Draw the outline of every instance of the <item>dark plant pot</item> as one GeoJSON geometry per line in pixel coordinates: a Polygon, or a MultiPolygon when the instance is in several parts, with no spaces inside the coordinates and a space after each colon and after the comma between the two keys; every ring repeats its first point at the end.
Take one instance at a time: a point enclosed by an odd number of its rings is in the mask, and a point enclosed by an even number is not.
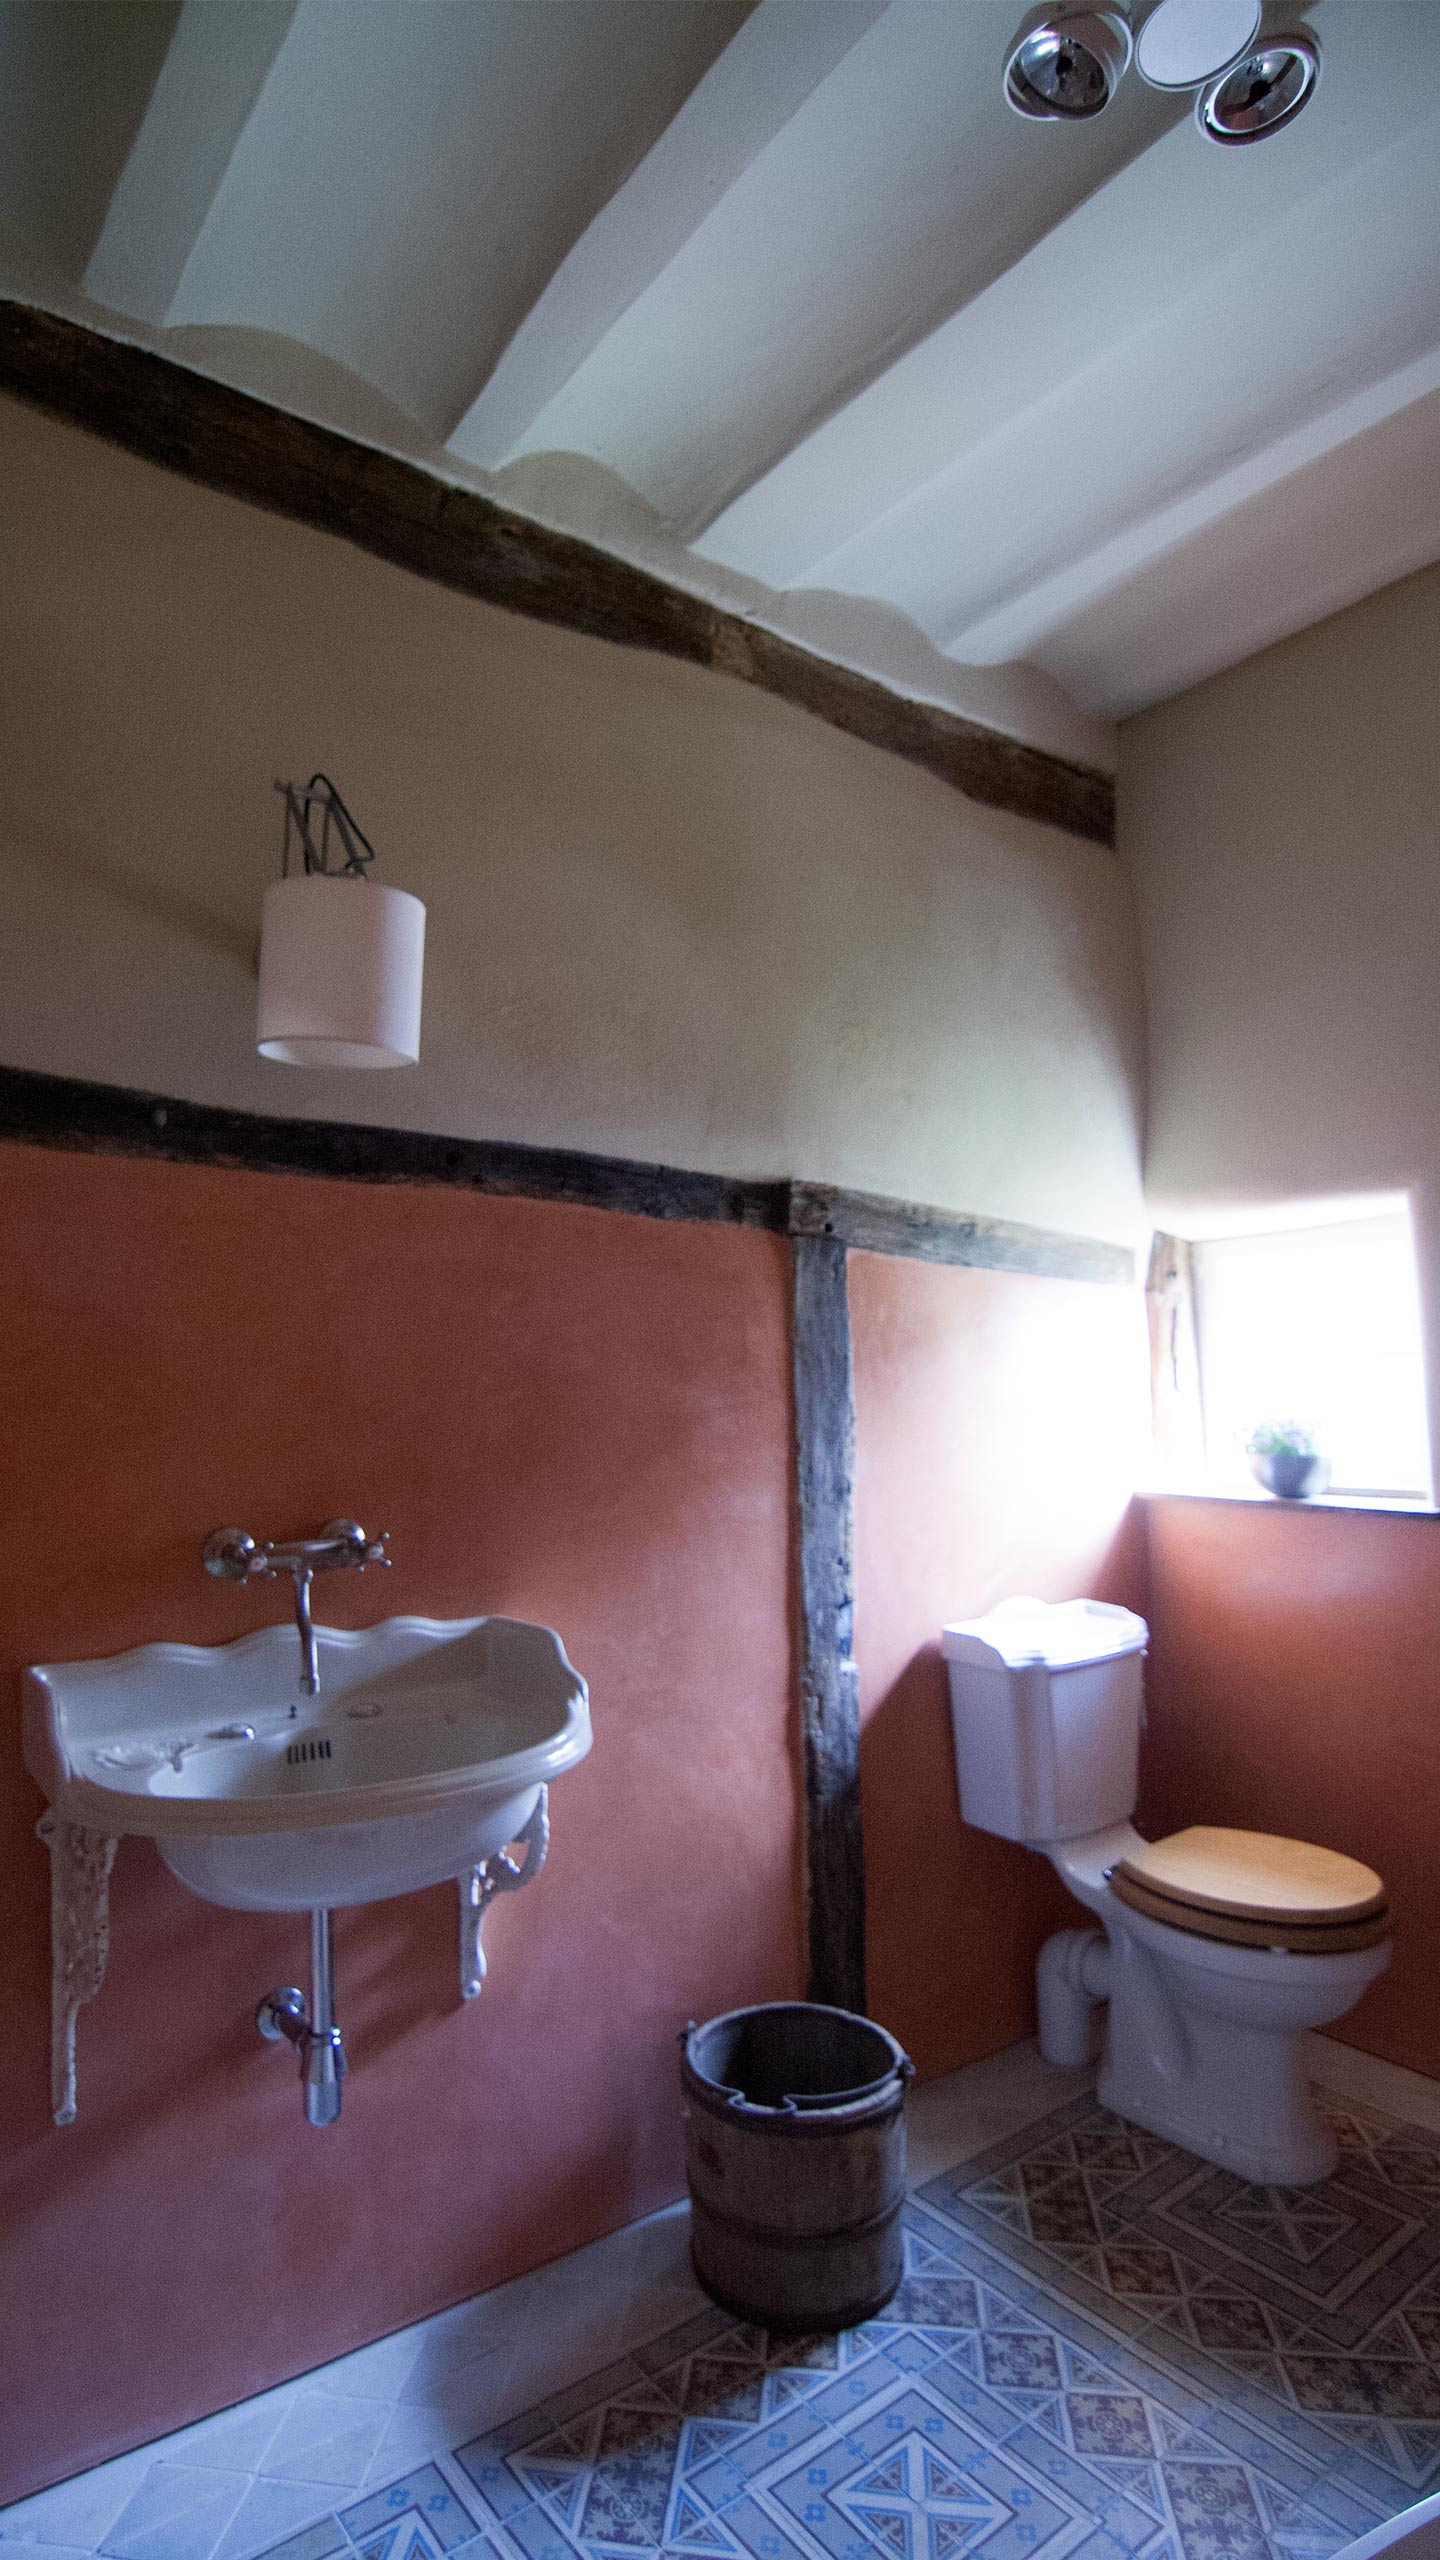
{"type": "Polygon", "coordinates": [[[1302,1452],[1282,1451],[1271,1453],[1254,1453],[1251,1457],[1252,1470],[1258,1481],[1277,1497],[1293,1500],[1305,1499],[1323,1493],[1330,1482],[1331,1462],[1321,1455],[1302,1452]]]}

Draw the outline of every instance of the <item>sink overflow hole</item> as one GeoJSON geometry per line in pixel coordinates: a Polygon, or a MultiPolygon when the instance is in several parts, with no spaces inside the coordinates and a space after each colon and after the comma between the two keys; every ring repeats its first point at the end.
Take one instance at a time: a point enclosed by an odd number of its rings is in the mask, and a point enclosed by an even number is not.
{"type": "Polygon", "coordinates": [[[329,1738],[321,1738],[292,1743],[287,1746],[286,1755],[287,1764],[293,1765],[331,1758],[331,1742],[329,1738]]]}

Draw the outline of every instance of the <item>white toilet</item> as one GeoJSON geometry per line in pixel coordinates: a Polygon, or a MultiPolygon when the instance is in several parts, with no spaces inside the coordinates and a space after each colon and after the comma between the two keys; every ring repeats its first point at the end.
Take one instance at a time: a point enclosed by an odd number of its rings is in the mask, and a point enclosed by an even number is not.
{"type": "Polygon", "coordinates": [[[1134,1829],[1147,1624],[1127,1610],[1087,1599],[1057,1604],[1014,1598],[978,1619],[944,1627],[962,1816],[971,1825],[1044,1851],[1072,1893],[1103,1923],[1103,1930],[1065,1930],[1047,1940],[1037,1962],[1041,2048],[1051,2062],[1076,2065],[1094,2058],[1101,2004],[1106,2014],[1097,2094],[1102,2103],[1135,2123],[1258,2183],[1300,2186],[1325,2176],[1336,2166],[1336,2143],[1312,2104],[1305,2063],[1304,2034],[1344,2014],[1389,1962],[1390,1914],[1380,1877],[1352,1858],[1263,1834],[1196,1827],[1148,1845],[1134,1829]]]}

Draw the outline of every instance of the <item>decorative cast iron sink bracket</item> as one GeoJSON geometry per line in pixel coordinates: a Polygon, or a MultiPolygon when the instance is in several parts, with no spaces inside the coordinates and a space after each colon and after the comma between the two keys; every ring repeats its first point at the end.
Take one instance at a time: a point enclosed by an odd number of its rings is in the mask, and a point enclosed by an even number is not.
{"type": "Polygon", "coordinates": [[[116,1839],[63,1820],[48,1810],[37,1823],[37,1834],[50,1853],[52,1968],[51,2047],[51,2097],[54,2122],[63,2126],[76,2120],[76,2022],[79,2009],[96,1996],[104,1979],[109,1954],[108,1885],[117,1845],[116,1839]]]}
{"type": "MultiPolygon", "coordinates": [[[[57,2127],[77,2121],[76,2027],[79,2010],[96,1997],[104,1982],[109,1950],[109,1882],[118,1840],[46,1812],[37,1825],[37,1835],[49,1851],[51,1881],[52,2004],[51,2015],[51,2106],[57,2127]]],[[[544,1865],[549,1847],[548,1787],[542,1787],[534,1810],[514,1845],[525,1852],[522,1864],[503,1849],[459,1877],[459,1985],[462,2001],[478,1997],[488,1972],[481,1938],[485,1917],[496,1895],[523,1889],[544,1865]]],[[[331,2109],[310,2119],[329,2123],[339,2111],[338,2082],[331,2109]]]]}
{"type": "Polygon", "coordinates": [[[462,2000],[472,2000],[481,1993],[488,1968],[482,1944],[483,1924],[491,1902],[499,1894],[521,1889],[533,1879],[545,1862],[549,1846],[548,1787],[541,1787],[535,1809],[516,1843],[527,1851],[523,1866],[518,1866],[505,1849],[486,1859],[459,1880],[460,1902],[460,1989],[462,2000]]]}

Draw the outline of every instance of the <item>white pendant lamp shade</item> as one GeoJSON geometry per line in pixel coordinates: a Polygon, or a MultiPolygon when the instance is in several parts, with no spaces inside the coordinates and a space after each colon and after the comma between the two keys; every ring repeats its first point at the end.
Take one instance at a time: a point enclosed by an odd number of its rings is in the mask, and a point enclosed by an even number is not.
{"type": "Polygon", "coordinates": [[[347,1068],[393,1067],[417,1062],[419,1056],[425,917],[425,904],[408,892],[362,878],[314,872],[273,880],[264,892],[257,1043],[261,1056],[295,1065],[347,1068]]]}

